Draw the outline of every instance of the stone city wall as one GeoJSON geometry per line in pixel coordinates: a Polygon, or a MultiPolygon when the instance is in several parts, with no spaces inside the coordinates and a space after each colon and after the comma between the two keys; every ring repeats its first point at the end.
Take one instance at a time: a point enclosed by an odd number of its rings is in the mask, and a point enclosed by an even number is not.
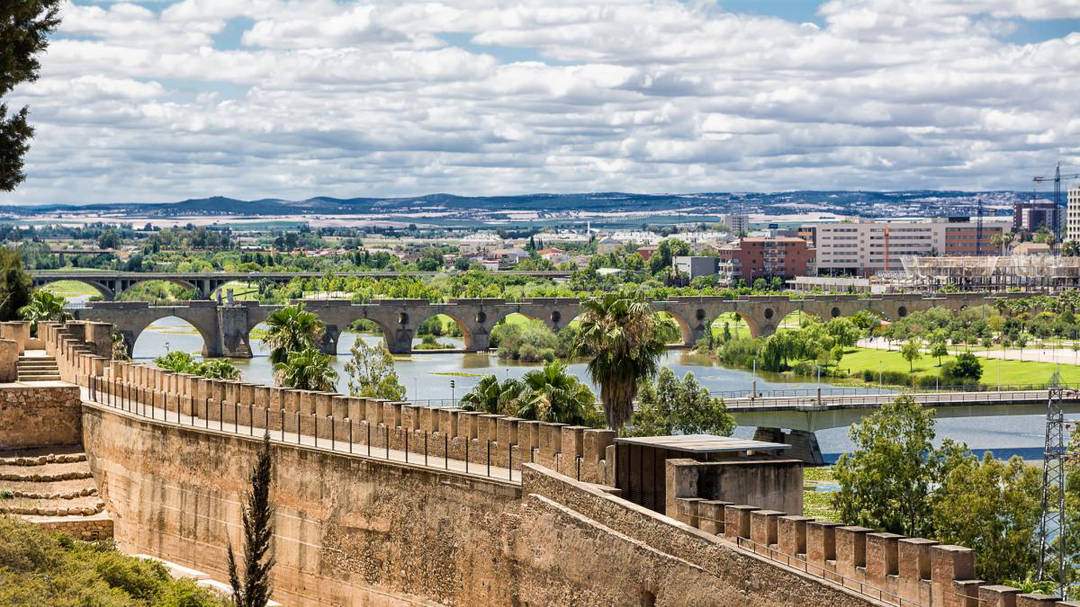
{"type": "Polygon", "coordinates": [[[920,538],[910,538],[856,526],[848,526],[741,503],[710,499],[697,494],[690,483],[670,483],[678,468],[699,464],[688,460],[667,460],[669,486],[680,490],[668,500],[668,516],[713,535],[725,537],[743,547],[772,561],[878,598],[886,604],[931,607],[1007,607],[1064,606],[1077,607],[1080,603],[1058,601],[1052,597],[1036,594],[1023,594],[1020,590],[1006,586],[990,585],[975,579],[975,552],[971,549],[920,538]]]}
{"type": "Polygon", "coordinates": [[[81,398],[78,388],[71,386],[59,386],[41,387],[16,384],[8,384],[0,388],[0,450],[5,450],[62,445],[78,445],[81,439],[81,398]]]}
{"type": "MultiPolygon", "coordinates": [[[[537,465],[525,464],[522,485],[421,466],[275,442],[272,496],[275,504],[275,599],[290,605],[515,605],[523,607],[549,605],[721,605],[734,607],[797,606],[860,607],[876,603],[853,591],[770,562],[731,543],[613,496],[599,486],[580,482],[537,465]]],[[[225,573],[225,546],[239,543],[240,502],[260,440],[143,418],[106,406],[84,405],[84,443],[103,499],[114,516],[116,541],[124,551],[148,553],[220,576],[225,573]]]]}
{"type": "MultiPolygon", "coordinates": [[[[809,519],[752,505],[728,503],[697,491],[709,483],[677,483],[676,468],[699,465],[673,460],[668,463],[669,487],[681,487],[664,517],[611,494],[612,488],[573,479],[611,482],[613,459],[612,433],[456,410],[196,378],[136,364],[105,361],[87,341],[88,326],[47,326],[45,345],[61,359],[64,377],[92,387],[102,401],[120,395],[176,413],[198,413],[215,420],[316,435],[322,439],[366,441],[370,430],[371,444],[414,451],[423,435],[433,456],[444,443],[452,458],[486,459],[490,444],[495,464],[522,469],[522,484],[297,445],[274,444],[279,564],[275,571],[279,599],[288,604],[384,604],[635,605],[830,606],[897,604],[989,607],[1077,605],[973,580],[974,554],[970,549],[809,519]]],[[[137,417],[105,405],[84,404],[83,439],[99,489],[117,521],[116,537],[122,546],[222,574],[226,542],[238,540],[239,503],[258,439],[137,417]]]]}

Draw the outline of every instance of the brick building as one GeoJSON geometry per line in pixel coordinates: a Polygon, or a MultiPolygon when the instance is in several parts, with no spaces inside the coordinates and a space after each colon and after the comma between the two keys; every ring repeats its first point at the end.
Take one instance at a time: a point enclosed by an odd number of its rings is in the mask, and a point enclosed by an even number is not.
{"type": "Polygon", "coordinates": [[[720,257],[733,263],[735,275],[749,283],[758,278],[780,277],[785,279],[809,274],[814,265],[814,251],[804,239],[792,237],[748,237],[741,239],[735,246],[720,250],[720,257]]]}

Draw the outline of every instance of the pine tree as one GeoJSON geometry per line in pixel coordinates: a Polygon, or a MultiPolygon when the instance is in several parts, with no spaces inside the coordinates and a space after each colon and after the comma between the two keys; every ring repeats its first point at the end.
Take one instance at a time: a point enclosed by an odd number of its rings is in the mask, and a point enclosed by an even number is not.
{"type": "Polygon", "coordinates": [[[251,473],[251,491],[245,495],[247,503],[243,506],[242,521],[244,540],[244,567],[242,580],[231,542],[228,546],[227,557],[230,582],[233,592],[233,602],[236,607],[266,607],[272,591],[270,573],[275,561],[271,552],[274,532],[272,524],[273,510],[269,498],[269,491],[272,478],[272,465],[269,433],[265,433],[258,454],[258,459],[251,473]]]}

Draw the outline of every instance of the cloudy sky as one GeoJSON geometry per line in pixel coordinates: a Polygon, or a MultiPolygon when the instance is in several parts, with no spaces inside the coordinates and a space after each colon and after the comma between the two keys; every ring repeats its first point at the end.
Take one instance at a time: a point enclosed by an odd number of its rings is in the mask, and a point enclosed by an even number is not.
{"type": "Polygon", "coordinates": [[[604,191],[673,192],[810,189],[1029,188],[1031,175],[1049,173],[1056,161],[1080,169],[1080,0],[362,0],[200,0],[124,2],[77,0],[64,6],[62,24],[44,59],[41,80],[18,88],[6,101],[13,107],[29,103],[38,131],[28,162],[28,180],[15,194],[0,194],[0,203],[124,201],[163,201],[212,195],[241,197],[384,196],[447,192],[465,194],[604,191]]]}

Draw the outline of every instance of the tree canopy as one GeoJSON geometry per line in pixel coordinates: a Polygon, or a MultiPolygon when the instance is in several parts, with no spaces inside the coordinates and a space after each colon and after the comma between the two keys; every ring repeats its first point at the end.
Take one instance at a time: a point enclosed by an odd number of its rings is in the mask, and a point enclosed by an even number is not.
{"type": "MultiPolygon", "coordinates": [[[[4,96],[20,83],[37,80],[40,65],[37,57],[48,45],[48,34],[59,24],[60,0],[13,0],[0,3],[0,97],[4,96]]],[[[29,112],[25,107],[9,115],[7,105],[0,102],[0,191],[11,191],[24,180],[23,159],[29,148],[29,141],[34,134],[28,120],[29,112]]]]}

